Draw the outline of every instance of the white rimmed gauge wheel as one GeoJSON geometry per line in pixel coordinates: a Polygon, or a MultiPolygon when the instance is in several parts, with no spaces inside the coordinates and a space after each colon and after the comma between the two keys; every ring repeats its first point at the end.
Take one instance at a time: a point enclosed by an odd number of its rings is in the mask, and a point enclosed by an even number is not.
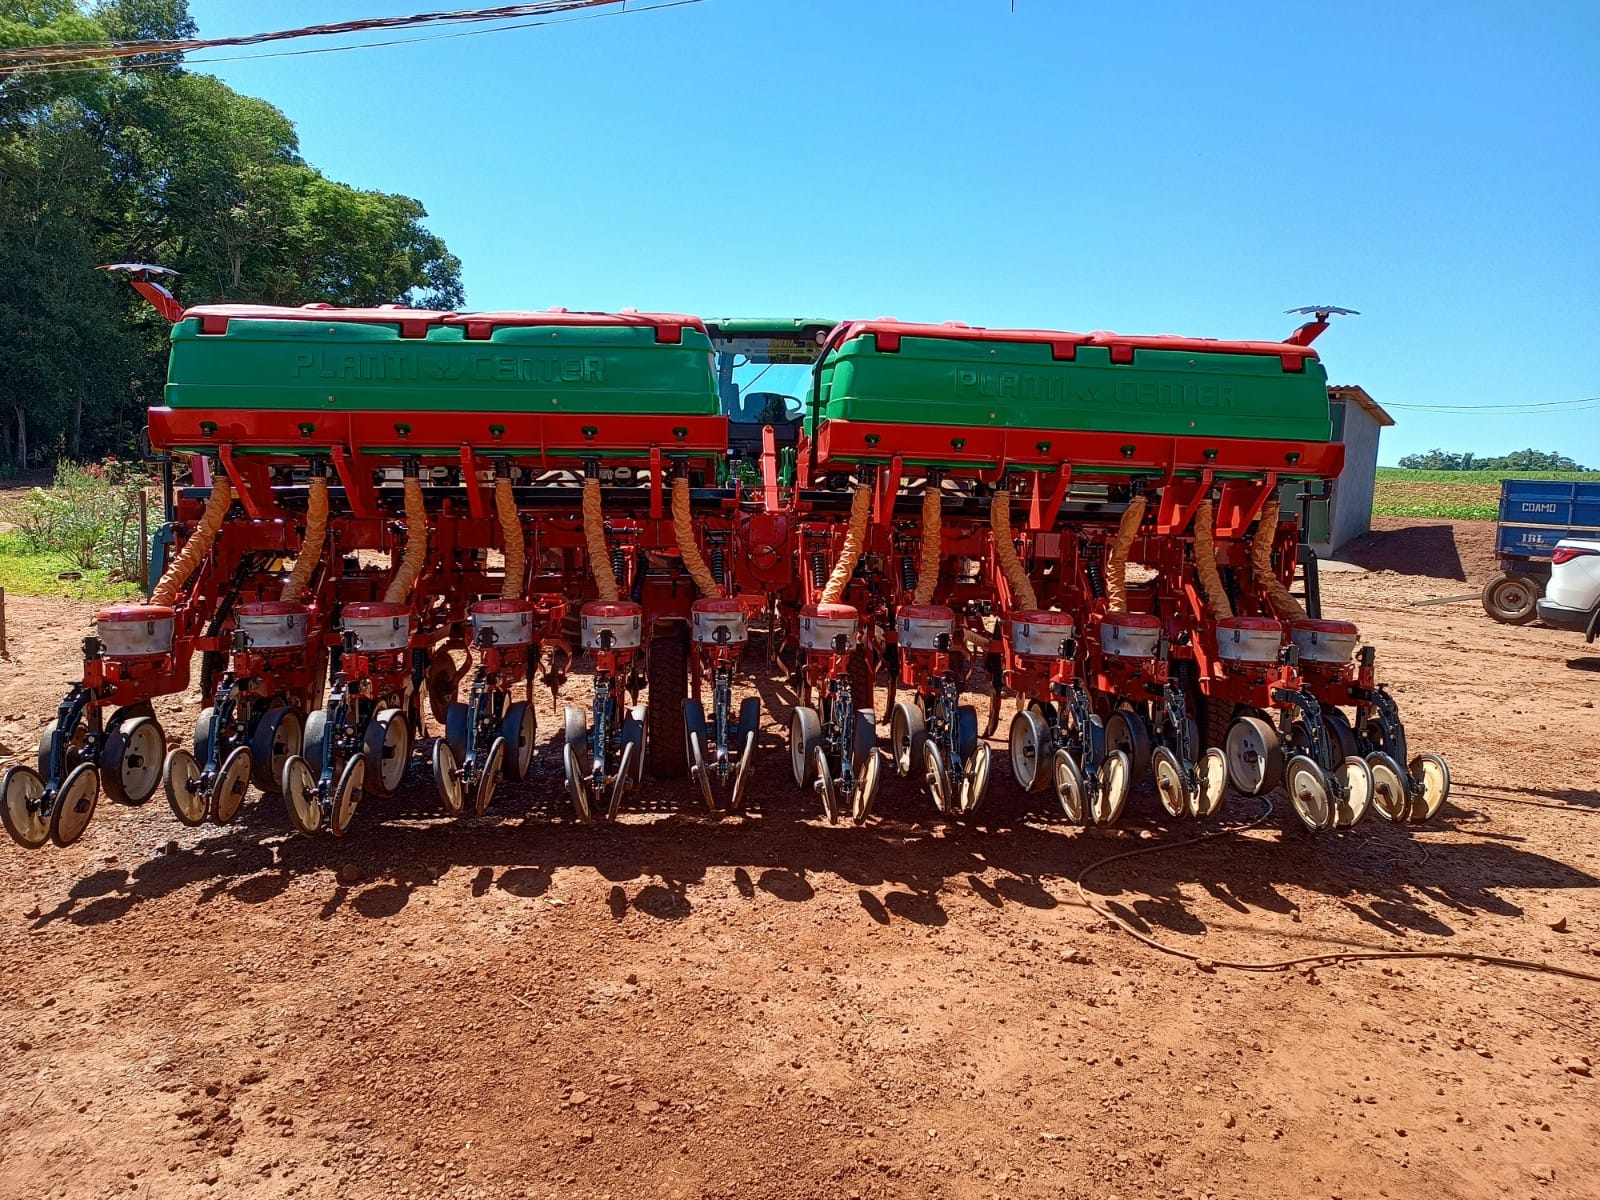
{"type": "Polygon", "coordinates": [[[147,802],[161,783],[166,746],[165,737],[160,725],[152,717],[136,717],[123,720],[107,734],[100,755],[103,782],[108,796],[116,803],[137,805],[147,802]]]}
{"type": "Polygon", "coordinates": [[[1408,816],[1410,804],[1408,781],[1400,768],[1388,754],[1381,751],[1374,751],[1367,756],[1367,762],[1372,775],[1373,785],[1371,805],[1381,818],[1391,821],[1405,821],[1408,816]]]}
{"type": "Polygon", "coordinates": [[[1121,750],[1109,752],[1099,765],[1097,771],[1098,784],[1093,801],[1093,817],[1096,824],[1113,824],[1120,818],[1131,789],[1131,771],[1127,754],[1121,750]]]}
{"type": "Polygon", "coordinates": [[[1366,814],[1374,794],[1374,778],[1370,767],[1362,757],[1352,755],[1342,760],[1333,770],[1335,811],[1335,826],[1343,828],[1351,828],[1360,822],[1366,814]]]}
{"type": "Polygon", "coordinates": [[[1065,749],[1058,749],[1052,761],[1052,780],[1058,801],[1064,814],[1070,821],[1080,824],[1085,823],[1087,815],[1086,789],[1082,772],[1077,763],[1065,749]]]}
{"type": "Polygon", "coordinates": [[[923,746],[926,741],[925,724],[921,709],[913,703],[901,701],[895,705],[890,717],[890,752],[894,763],[896,775],[901,778],[911,777],[923,760],[923,746]]]}
{"type": "Polygon", "coordinates": [[[295,754],[286,762],[280,787],[291,826],[303,836],[313,836],[321,831],[324,810],[317,794],[317,778],[306,758],[295,754]]]}
{"type": "Polygon", "coordinates": [[[950,813],[951,807],[950,780],[943,760],[934,742],[924,740],[923,748],[924,777],[930,794],[939,813],[950,813]]]}
{"type": "Polygon", "coordinates": [[[1156,790],[1163,809],[1169,816],[1181,818],[1190,815],[1193,803],[1186,778],[1176,754],[1168,746],[1159,746],[1152,752],[1152,763],[1156,790]]]}
{"type": "Polygon", "coordinates": [[[81,838],[95,812],[100,791],[101,780],[98,768],[89,763],[82,763],[69,773],[62,784],[51,815],[50,838],[59,847],[71,846],[81,838]]]}
{"type": "Polygon", "coordinates": [[[42,775],[27,765],[17,765],[8,769],[0,779],[0,816],[8,833],[17,844],[29,849],[38,849],[49,839],[49,817],[40,810],[39,801],[46,787],[42,775]]]}
{"type": "Polygon", "coordinates": [[[200,791],[201,769],[193,753],[183,748],[176,748],[168,752],[163,769],[163,783],[170,809],[182,825],[194,827],[206,822],[209,807],[208,798],[200,791]]]}
{"type": "Polygon", "coordinates": [[[857,709],[852,716],[851,773],[854,786],[849,802],[849,811],[840,813],[860,824],[865,820],[876,794],[866,795],[864,789],[868,786],[869,776],[875,794],[881,757],[878,750],[875,713],[870,709],[857,709]]]}
{"type": "Polygon", "coordinates": [[[972,815],[980,808],[986,796],[992,764],[992,750],[987,744],[979,743],[964,761],[961,777],[956,782],[954,801],[956,809],[963,816],[972,815]]]}
{"type": "Polygon", "coordinates": [[[1410,774],[1414,787],[1408,818],[1411,822],[1421,822],[1435,817],[1449,796],[1451,784],[1449,769],[1444,759],[1436,754],[1424,753],[1413,758],[1410,764],[1410,774]]]}
{"type": "Polygon", "coordinates": [[[835,824],[840,816],[835,782],[832,776],[824,749],[819,745],[812,750],[812,772],[814,780],[813,786],[822,802],[826,818],[830,824],[835,824]]]}
{"type": "Polygon", "coordinates": [[[1113,711],[1105,723],[1105,744],[1107,751],[1120,750],[1129,757],[1130,777],[1133,782],[1141,781],[1152,765],[1154,749],[1149,727],[1143,716],[1133,709],[1119,708],[1113,711]]]}
{"type": "Polygon", "coordinates": [[[708,811],[714,812],[716,808],[716,799],[710,771],[706,765],[704,752],[702,748],[705,727],[703,721],[701,727],[688,729],[686,733],[690,773],[697,782],[704,802],[708,811]]]}
{"type": "Polygon", "coordinates": [[[593,824],[595,819],[588,778],[579,756],[579,751],[570,739],[563,746],[562,752],[564,773],[569,798],[572,803],[575,815],[584,823],[593,824]]]}
{"type": "Polygon", "coordinates": [[[1220,748],[1213,747],[1206,750],[1198,765],[1199,786],[1196,793],[1196,805],[1194,815],[1201,818],[1213,816],[1221,806],[1227,782],[1227,769],[1226,756],[1220,748]]]}
{"type": "Polygon", "coordinates": [[[477,784],[475,799],[475,810],[478,816],[484,816],[492,800],[502,773],[507,755],[507,743],[503,737],[497,737],[490,746],[484,760],[477,784]]]}
{"type": "Polygon", "coordinates": [[[1266,720],[1255,716],[1242,716],[1232,723],[1227,731],[1225,749],[1229,779],[1237,789],[1249,795],[1258,795],[1271,790],[1282,780],[1284,772],[1284,758],[1278,734],[1266,720]]]}
{"type": "Polygon", "coordinates": [[[377,713],[367,730],[364,741],[363,755],[367,763],[367,772],[361,788],[367,786],[365,780],[372,780],[375,791],[382,795],[392,795],[400,786],[409,762],[410,748],[410,729],[404,712],[399,709],[386,709],[377,713]]]}
{"type": "Polygon", "coordinates": [[[730,799],[730,807],[736,811],[742,808],[746,787],[753,758],[756,733],[753,728],[743,733],[743,747],[735,773],[730,799]]]}
{"type": "Polygon", "coordinates": [[[1331,792],[1326,774],[1315,760],[1305,755],[1295,755],[1290,759],[1285,772],[1285,783],[1291,805],[1297,817],[1309,831],[1319,832],[1330,828],[1335,816],[1331,792]]]}
{"type": "Polygon", "coordinates": [[[796,706],[793,711],[789,730],[789,747],[793,776],[797,787],[808,788],[816,779],[814,752],[821,741],[821,725],[819,716],[815,709],[804,706],[796,706]]]}
{"type": "Polygon", "coordinates": [[[853,822],[858,825],[864,824],[871,814],[881,782],[882,757],[875,752],[866,761],[863,769],[856,776],[851,815],[853,822]]]}
{"type": "Polygon", "coordinates": [[[366,756],[358,754],[350,759],[335,785],[329,816],[329,830],[336,837],[342,837],[350,828],[363,795],[368,770],[366,756]]]}
{"type": "Polygon", "coordinates": [[[211,788],[208,807],[210,819],[221,826],[232,823],[240,811],[251,780],[252,756],[248,747],[238,746],[225,759],[211,788]]]}
{"type": "Polygon", "coordinates": [[[1009,736],[1009,753],[1013,777],[1025,793],[1037,793],[1050,783],[1049,769],[1051,756],[1047,751],[1049,737],[1047,723],[1034,711],[1019,711],[1013,716],[1009,736]]]}
{"type": "Polygon", "coordinates": [[[447,814],[453,817],[460,816],[464,810],[463,784],[460,767],[448,742],[443,736],[435,739],[431,760],[431,770],[437,793],[447,814]]]}
{"type": "Polygon", "coordinates": [[[283,769],[289,757],[303,752],[305,722],[298,710],[286,707],[279,707],[270,710],[261,716],[250,742],[252,765],[252,780],[262,793],[270,793],[280,788],[283,769]]]}

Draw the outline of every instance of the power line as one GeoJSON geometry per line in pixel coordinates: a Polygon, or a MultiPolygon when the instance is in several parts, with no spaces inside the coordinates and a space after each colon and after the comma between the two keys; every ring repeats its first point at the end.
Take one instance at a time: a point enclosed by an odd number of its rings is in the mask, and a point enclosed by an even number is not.
{"type": "Polygon", "coordinates": [[[1411,404],[1385,401],[1384,408],[1417,411],[1489,415],[1495,413],[1529,413],[1543,410],[1562,409],[1573,411],[1583,411],[1590,407],[1600,405],[1600,396],[1563,401],[1529,402],[1502,404],[1474,404],[1460,405],[1438,404],[1411,404]]]}
{"type": "Polygon", "coordinates": [[[483,23],[530,17],[545,17],[595,8],[626,8],[626,0],[541,0],[537,2],[424,13],[402,16],[370,18],[222,38],[150,40],[106,43],[74,43],[9,48],[0,52],[0,72],[9,73],[36,67],[75,67],[157,54],[184,54],[215,48],[250,46],[280,41],[397,29],[433,24],[483,23]]]}
{"type": "MultiPolygon", "coordinates": [[[[184,60],[185,67],[197,68],[215,64],[323,54],[411,45],[530,29],[660,11],[704,2],[704,0],[661,0],[657,3],[629,7],[626,0],[620,0],[622,6],[609,11],[583,12],[570,16],[558,16],[453,32],[322,47],[274,50],[255,54],[230,55],[184,60]]],[[[9,75],[26,71],[30,76],[75,74],[100,72],[106,69],[104,61],[79,59],[57,64],[34,66],[0,66],[0,81],[9,75]]],[[[167,64],[123,61],[122,70],[164,69],[167,64]]]]}

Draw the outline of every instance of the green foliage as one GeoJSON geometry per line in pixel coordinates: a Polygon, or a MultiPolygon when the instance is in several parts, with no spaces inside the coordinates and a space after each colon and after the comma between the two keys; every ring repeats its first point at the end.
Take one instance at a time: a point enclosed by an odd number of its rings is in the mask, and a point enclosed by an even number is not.
{"type": "Polygon", "coordinates": [[[149,481],[137,467],[110,457],[102,462],[80,466],[64,460],[57,465],[55,480],[49,488],[35,488],[15,506],[12,517],[24,549],[31,554],[63,556],[77,570],[105,570],[113,581],[138,579],[140,551],[138,515],[141,494],[149,481]]]}
{"type": "Polygon", "coordinates": [[[1378,482],[1472,484],[1496,484],[1507,478],[1571,482],[1600,481],[1600,471],[1581,470],[1523,470],[1500,468],[1492,468],[1465,470],[1426,470],[1407,468],[1378,467],[1376,477],[1378,482]]]}
{"type": "Polygon", "coordinates": [[[1439,501],[1420,503],[1386,503],[1380,500],[1374,503],[1373,512],[1378,515],[1413,517],[1426,517],[1453,520],[1495,521],[1498,516],[1498,506],[1492,503],[1486,504],[1467,501],[1439,501]]]}
{"type": "MultiPolygon", "coordinates": [[[[172,56],[153,55],[111,68],[47,75],[26,71],[0,78],[0,473],[47,458],[131,454],[146,408],[160,396],[165,376],[167,325],[130,288],[93,270],[97,264],[122,261],[155,262],[182,272],[175,290],[185,304],[238,300],[288,304],[317,302],[370,305],[395,302],[454,308],[463,303],[459,262],[424,225],[426,210],[410,197],[358,190],[329,179],[303,161],[292,122],[272,105],[237,93],[212,77],[187,73],[172,56]]],[[[195,30],[184,0],[0,0],[0,46],[189,37],[195,30]]]]}
{"type": "Polygon", "coordinates": [[[10,594],[101,601],[126,600],[141,594],[142,585],[131,580],[116,580],[107,569],[83,571],[76,567],[66,556],[52,553],[38,554],[31,552],[16,533],[0,534],[0,585],[10,594]],[[60,579],[62,574],[77,575],[77,579],[60,579]]]}
{"type": "Polygon", "coordinates": [[[1553,451],[1547,452],[1529,448],[1498,457],[1476,456],[1471,452],[1449,452],[1435,448],[1424,454],[1413,454],[1400,458],[1398,466],[1403,469],[1453,472],[1464,471],[1583,471],[1587,469],[1569,457],[1553,451]]]}

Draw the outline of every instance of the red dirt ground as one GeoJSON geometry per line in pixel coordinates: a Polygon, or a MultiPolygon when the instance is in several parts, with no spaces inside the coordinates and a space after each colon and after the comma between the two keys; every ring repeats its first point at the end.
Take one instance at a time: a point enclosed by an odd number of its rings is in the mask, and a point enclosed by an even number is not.
{"type": "MultiPolygon", "coordinates": [[[[1073,878],[1114,852],[1183,841],[1193,829],[1161,818],[1145,790],[1117,829],[1083,833],[1021,800],[1000,766],[982,822],[948,825],[909,784],[891,785],[867,829],[828,828],[789,780],[775,689],[762,685],[769,707],[753,815],[718,821],[701,816],[688,786],[649,784],[642,813],[613,828],[577,827],[564,812],[548,707],[537,778],[502,791],[489,818],[444,821],[420,766],[400,801],[365,803],[347,840],[291,838],[277,802],[251,802],[237,827],[183,830],[158,798],[142,810],[104,806],[83,842],[67,851],[0,852],[0,1197],[753,1197],[1594,1197],[1600,1176],[1593,1015],[1600,984],[1473,963],[1417,960],[1255,974],[1199,967],[1152,951],[1082,904],[1073,878]]],[[[1104,866],[1086,882],[1141,930],[1218,960],[1381,948],[1505,954],[1600,973],[1599,661],[1572,634],[1492,624],[1474,601],[1418,608],[1413,600],[1462,593],[1489,571],[1479,527],[1386,521],[1367,561],[1418,570],[1325,576],[1325,607],[1356,619],[1377,644],[1417,745],[1450,757],[1455,800],[1430,827],[1364,826],[1317,840],[1286,833],[1281,814],[1257,829],[1104,866]]],[[[10,599],[13,663],[0,665],[0,741],[25,752],[72,675],[87,606],[10,599]]],[[[1231,797],[1220,824],[1254,818],[1260,801],[1231,797]]],[[[170,731],[188,729],[190,705],[161,705],[170,731]]]]}

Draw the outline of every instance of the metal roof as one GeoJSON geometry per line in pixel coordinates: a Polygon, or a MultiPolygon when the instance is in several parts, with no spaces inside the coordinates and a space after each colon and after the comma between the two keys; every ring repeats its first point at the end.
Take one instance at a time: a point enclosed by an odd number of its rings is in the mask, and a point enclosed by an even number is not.
{"type": "Polygon", "coordinates": [[[1383,427],[1396,425],[1394,418],[1389,414],[1359,385],[1345,385],[1329,384],[1328,391],[1330,398],[1356,402],[1383,427]]]}

